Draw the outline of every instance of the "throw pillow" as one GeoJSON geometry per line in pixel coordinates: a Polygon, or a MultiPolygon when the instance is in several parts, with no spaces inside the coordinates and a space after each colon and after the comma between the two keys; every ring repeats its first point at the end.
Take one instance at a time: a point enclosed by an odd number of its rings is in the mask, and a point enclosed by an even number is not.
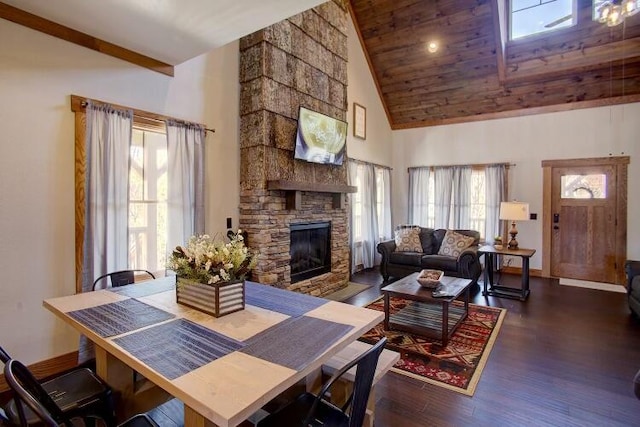
{"type": "Polygon", "coordinates": [[[464,235],[456,232],[452,230],[447,230],[442,242],[440,249],[438,254],[457,258],[463,251],[472,245],[475,239],[473,237],[464,235]]]}
{"type": "Polygon", "coordinates": [[[412,227],[410,228],[399,228],[395,230],[395,235],[396,251],[405,252],[416,252],[423,253],[420,237],[420,227],[412,227]]]}

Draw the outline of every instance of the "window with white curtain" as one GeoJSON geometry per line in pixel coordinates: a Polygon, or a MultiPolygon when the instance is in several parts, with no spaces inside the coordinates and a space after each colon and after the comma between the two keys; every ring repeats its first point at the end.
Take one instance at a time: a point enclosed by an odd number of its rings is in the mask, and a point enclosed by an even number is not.
{"type": "Polygon", "coordinates": [[[383,239],[391,238],[391,213],[390,172],[388,168],[377,166],[366,162],[353,161],[349,163],[349,183],[359,189],[351,195],[351,238],[352,260],[352,272],[360,268],[369,268],[379,263],[379,255],[376,250],[377,244],[383,239]]]}
{"type": "Polygon", "coordinates": [[[134,123],[130,153],[129,182],[128,249],[128,267],[134,269],[146,269],[152,271],[162,270],[166,264],[167,247],[167,141],[165,133],[157,132],[136,128],[134,123]]]}
{"type": "Polygon", "coordinates": [[[75,168],[76,188],[76,292],[91,291],[94,279],[109,272],[133,268],[154,271],[165,270],[167,252],[177,244],[184,244],[189,236],[204,232],[204,149],[205,129],[203,125],[183,122],[156,114],[109,104],[72,95],[72,109],[76,114],[75,168]]]}
{"type": "MultiPolygon", "coordinates": [[[[468,220],[469,228],[480,232],[481,237],[485,237],[488,230],[494,234],[499,234],[499,230],[491,231],[497,228],[497,217],[489,220],[496,223],[490,227],[487,223],[489,212],[495,210],[495,201],[491,202],[487,199],[487,194],[493,194],[492,191],[498,193],[498,200],[504,200],[504,194],[505,180],[504,176],[493,184],[496,188],[487,188],[487,166],[473,167],[470,175],[469,190],[469,216],[468,220]]],[[[426,195],[426,204],[409,206],[409,223],[431,228],[436,228],[436,183],[435,174],[426,172],[430,168],[411,168],[410,172],[410,184],[409,193],[413,195],[412,200],[423,200],[416,195],[422,194],[426,195]]],[[[451,188],[451,200],[449,204],[449,211],[454,212],[456,208],[455,203],[456,197],[455,188],[451,188]]],[[[456,228],[454,222],[455,214],[450,214],[446,228],[456,228]]]]}
{"type": "MultiPolygon", "coordinates": [[[[385,173],[384,168],[375,168],[376,186],[376,214],[378,218],[378,232],[381,240],[392,238],[390,230],[391,226],[390,209],[391,204],[388,178],[385,173]]],[[[363,196],[361,190],[353,194],[352,201],[352,212],[352,233],[355,241],[360,241],[362,238],[362,226],[363,196]]],[[[358,187],[358,189],[362,189],[362,177],[364,165],[356,165],[359,170],[352,185],[358,187]]]]}

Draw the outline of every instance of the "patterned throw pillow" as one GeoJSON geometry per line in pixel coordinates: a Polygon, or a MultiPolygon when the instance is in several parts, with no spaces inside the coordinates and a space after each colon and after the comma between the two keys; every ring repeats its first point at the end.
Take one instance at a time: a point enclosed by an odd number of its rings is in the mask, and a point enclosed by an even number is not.
{"type": "Polygon", "coordinates": [[[452,230],[447,230],[438,253],[440,255],[455,257],[457,258],[462,252],[473,244],[475,240],[473,237],[464,235],[456,232],[452,230]]]}
{"type": "Polygon", "coordinates": [[[396,251],[405,252],[417,252],[422,253],[423,251],[420,239],[420,227],[409,227],[407,228],[400,228],[396,229],[395,234],[396,251]]]}

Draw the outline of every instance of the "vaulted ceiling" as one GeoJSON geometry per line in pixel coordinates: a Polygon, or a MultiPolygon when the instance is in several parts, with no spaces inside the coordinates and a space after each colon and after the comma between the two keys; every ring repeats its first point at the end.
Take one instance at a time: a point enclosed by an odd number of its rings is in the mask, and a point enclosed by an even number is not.
{"type": "MultiPolygon", "coordinates": [[[[640,13],[627,19],[623,25],[610,28],[591,20],[591,0],[578,0],[578,22],[576,26],[508,42],[506,38],[506,0],[343,0],[347,2],[392,129],[409,128],[640,101],[640,13]],[[425,44],[434,40],[440,45],[437,52],[429,53],[425,44]]],[[[228,42],[319,4],[322,0],[128,0],[0,0],[0,17],[13,21],[169,75],[173,75],[173,66],[228,42]]]]}
{"type": "Polygon", "coordinates": [[[591,1],[578,0],[578,24],[570,28],[560,29],[510,42],[506,41],[506,0],[351,0],[351,13],[392,128],[397,129],[444,124],[636,101],[640,101],[640,14],[628,18],[623,25],[610,28],[591,20],[591,1]],[[427,44],[435,40],[440,48],[434,53],[428,53],[427,44]]]}

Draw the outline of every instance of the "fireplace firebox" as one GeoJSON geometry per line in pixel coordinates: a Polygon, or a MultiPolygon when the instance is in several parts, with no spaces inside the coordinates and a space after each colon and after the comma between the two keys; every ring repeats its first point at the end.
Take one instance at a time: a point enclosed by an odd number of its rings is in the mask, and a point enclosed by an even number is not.
{"type": "Polygon", "coordinates": [[[331,221],[326,222],[298,223],[290,225],[290,270],[291,284],[320,275],[331,271],[331,221]]]}

